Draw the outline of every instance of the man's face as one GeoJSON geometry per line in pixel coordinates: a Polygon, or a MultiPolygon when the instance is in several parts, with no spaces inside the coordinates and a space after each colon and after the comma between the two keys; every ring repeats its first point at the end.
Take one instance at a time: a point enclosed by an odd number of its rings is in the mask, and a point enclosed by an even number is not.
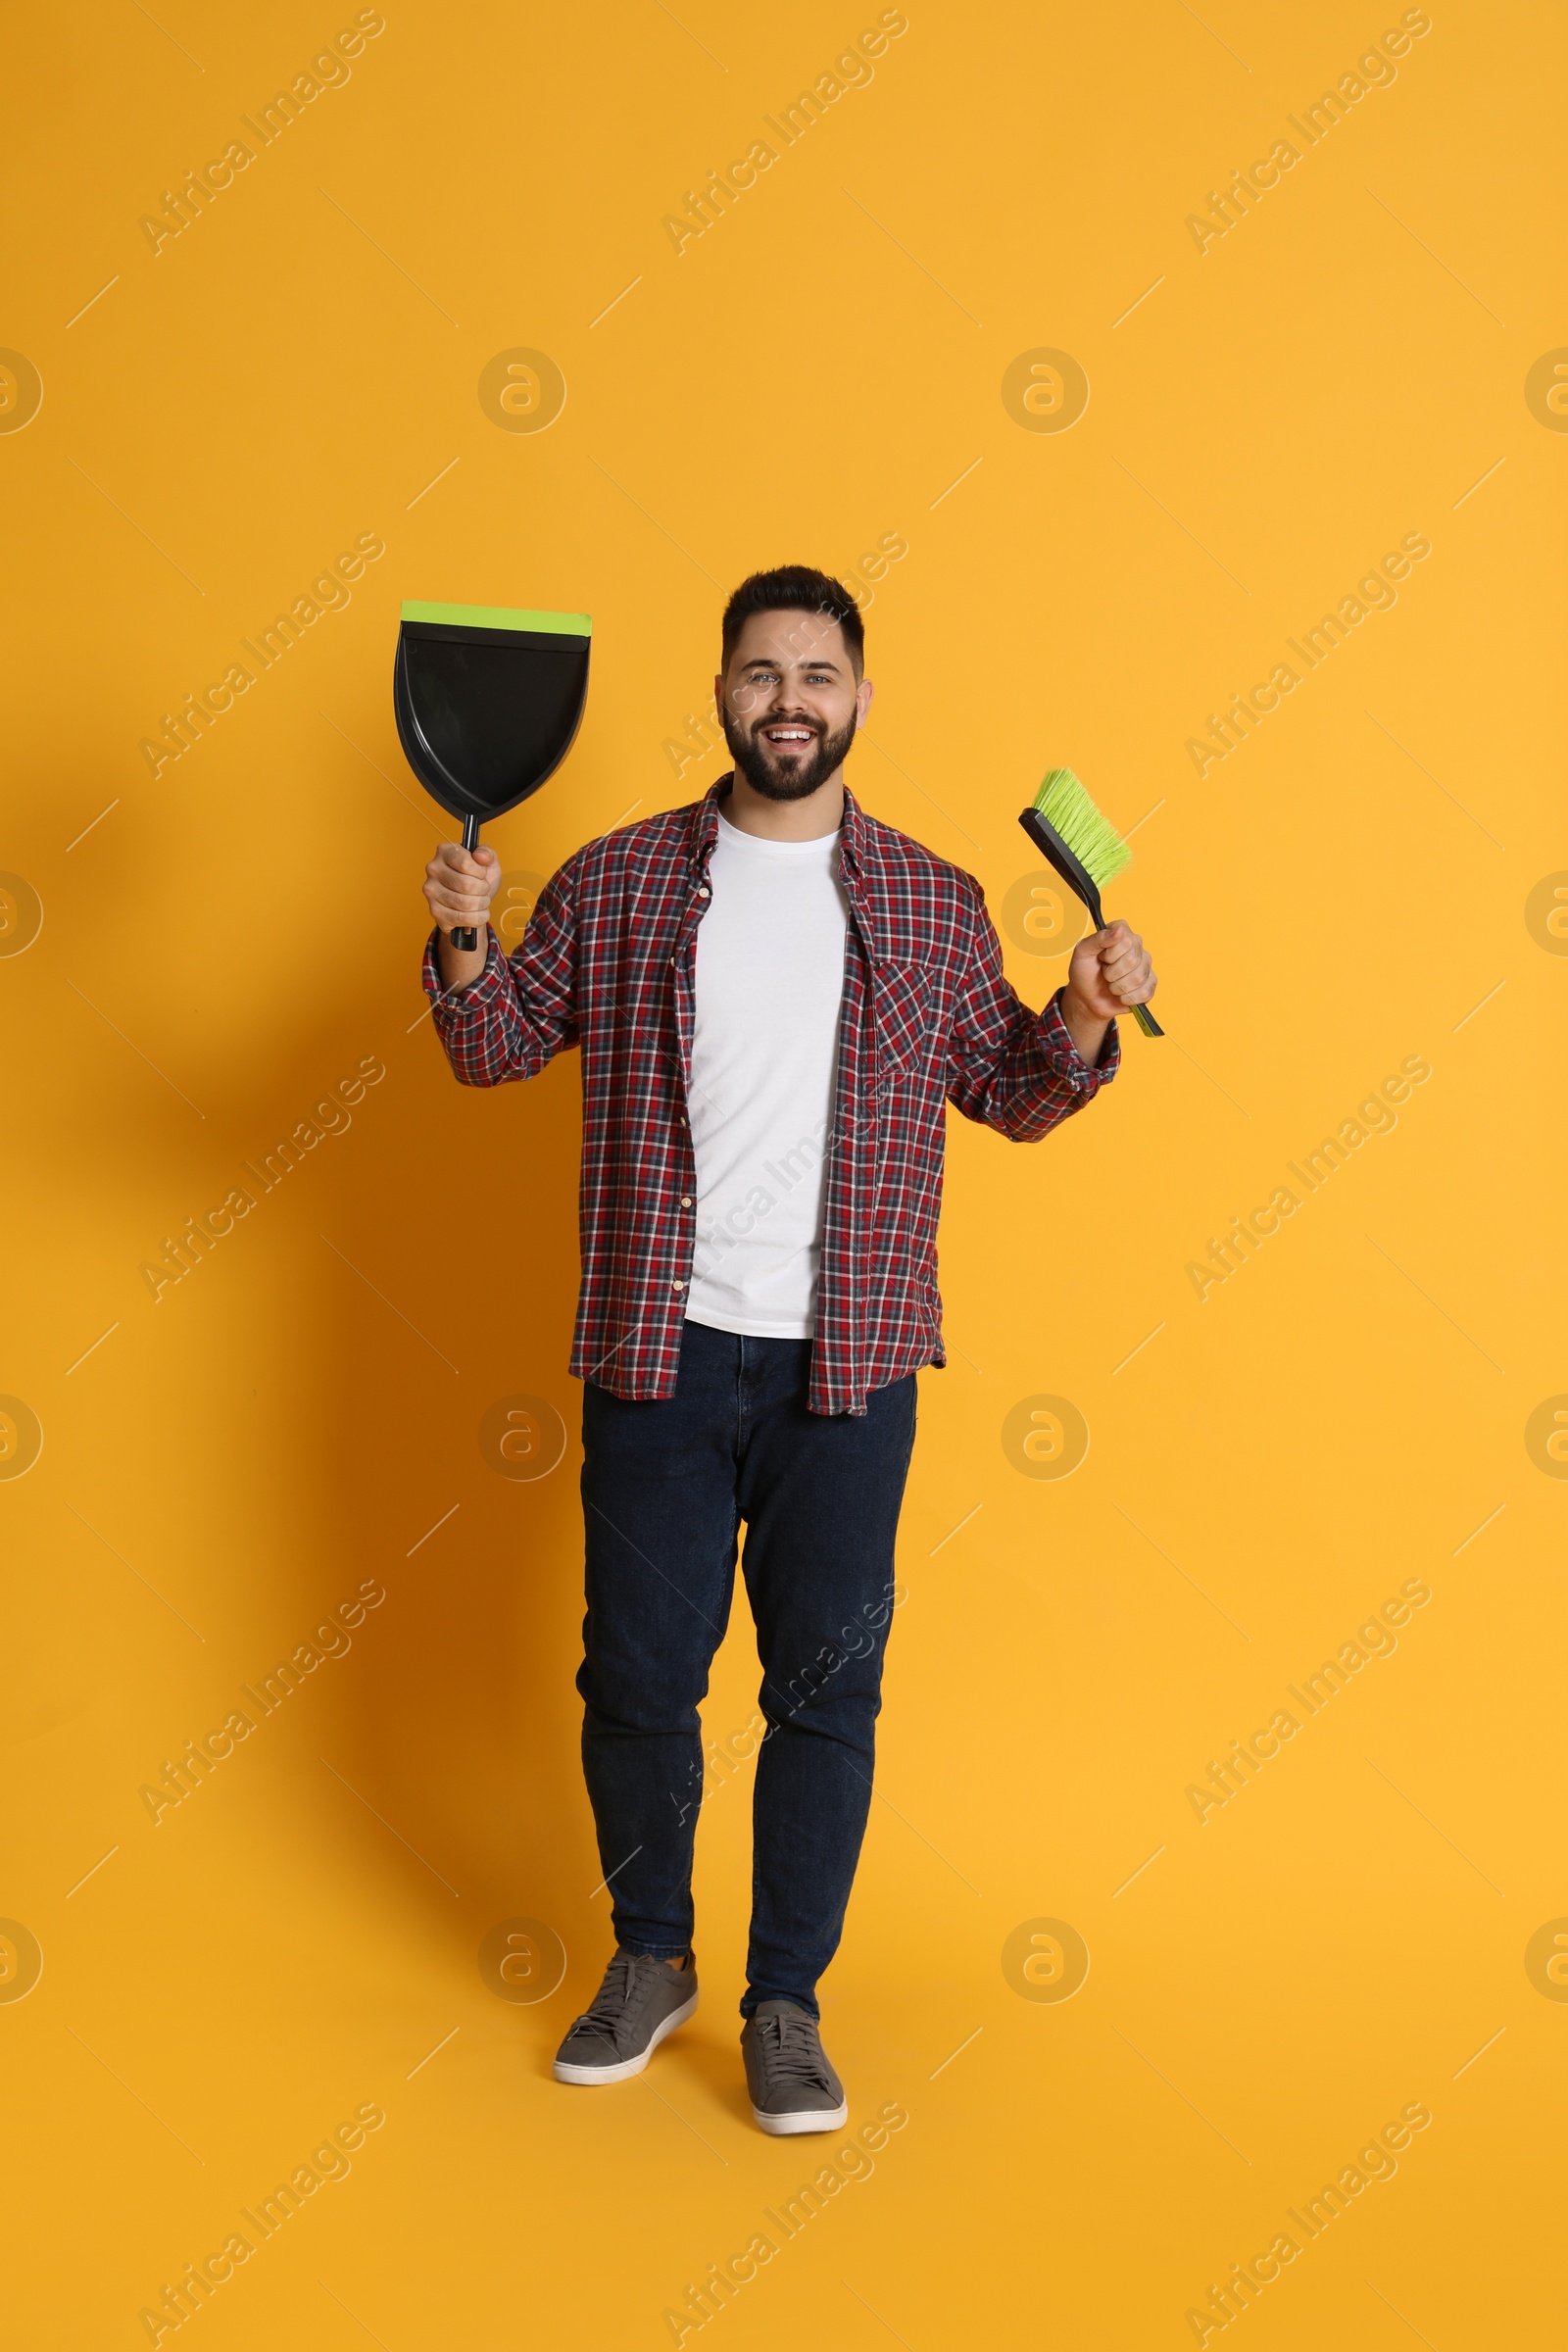
{"type": "Polygon", "coordinates": [[[837,772],[868,709],[872,688],[858,676],[840,623],[802,610],[756,613],[747,620],[724,674],[716,683],[727,745],[742,775],[760,796],[782,802],[808,799],[837,772]]]}

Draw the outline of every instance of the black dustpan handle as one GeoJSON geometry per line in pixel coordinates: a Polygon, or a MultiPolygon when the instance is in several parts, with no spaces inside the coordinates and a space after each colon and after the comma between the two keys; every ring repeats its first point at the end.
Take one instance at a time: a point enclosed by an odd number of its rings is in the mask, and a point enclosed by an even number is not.
{"type": "MultiPolygon", "coordinates": [[[[477,945],[477,933],[473,927],[465,926],[454,929],[450,934],[451,946],[458,952],[473,952],[477,945]]],[[[470,854],[477,848],[481,821],[471,814],[464,819],[461,847],[470,854]]]]}

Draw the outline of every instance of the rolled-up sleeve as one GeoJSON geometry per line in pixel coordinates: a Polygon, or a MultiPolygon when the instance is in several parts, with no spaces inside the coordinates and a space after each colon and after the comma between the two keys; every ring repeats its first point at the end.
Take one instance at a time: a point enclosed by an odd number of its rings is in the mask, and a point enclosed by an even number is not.
{"type": "Polygon", "coordinates": [[[963,1115],[1017,1141],[1035,1141],[1093,1100],[1120,1066],[1117,1023],[1111,1019],[1098,1063],[1090,1065],[1079,1053],[1060,1010],[1061,989],[1038,1015],[1024,1004],[1004,974],[1000,942],[975,883],[977,905],[973,947],[956,994],[949,1039],[947,1097],[963,1115]]]}
{"type": "Polygon", "coordinates": [[[468,1086],[489,1087],[537,1075],[559,1052],[578,1042],[578,958],[574,874],[570,863],[554,876],[540,896],[521,942],[509,958],[492,931],[484,969],[468,987],[449,992],[442,987],[437,952],[438,932],[432,932],[424,950],[421,981],[432,1003],[432,1021],[458,1081],[468,1086]]]}

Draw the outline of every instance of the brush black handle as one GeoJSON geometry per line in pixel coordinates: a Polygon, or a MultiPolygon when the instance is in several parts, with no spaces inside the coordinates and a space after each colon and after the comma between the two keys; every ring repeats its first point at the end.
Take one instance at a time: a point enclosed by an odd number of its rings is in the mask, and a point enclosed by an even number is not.
{"type": "MultiPolygon", "coordinates": [[[[450,933],[451,946],[458,952],[472,952],[477,946],[476,928],[463,925],[450,933]]],[[[464,819],[461,847],[471,854],[478,845],[480,822],[477,817],[469,816],[464,819]]]]}
{"type": "MultiPolygon", "coordinates": [[[[1038,850],[1046,857],[1061,878],[1086,906],[1096,930],[1103,930],[1105,924],[1098,889],[1092,878],[1055,830],[1031,807],[1020,813],[1019,823],[1038,850]]],[[[1131,1008],[1141,1030],[1150,1037],[1162,1037],[1165,1033],[1147,1006],[1139,1004],[1131,1008]]]]}

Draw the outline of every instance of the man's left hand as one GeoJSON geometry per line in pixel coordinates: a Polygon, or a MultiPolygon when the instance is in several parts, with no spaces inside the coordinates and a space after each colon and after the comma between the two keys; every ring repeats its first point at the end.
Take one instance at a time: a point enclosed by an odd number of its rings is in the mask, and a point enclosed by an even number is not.
{"type": "Polygon", "coordinates": [[[1118,920],[1080,941],[1073,952],[1059,1008],[1081,1054],[1092,1063],[1098,1061],[1108,1020],[1149,1000],[1157,985],[1151,958],[1142,939],[1123,921],[1118,920]]]}
{"type": "Polygon", "coordinates": [[[1119,919],[1102,930],[1080,941],[1073,951],[1069,966],[1064,1013],[1068,1005],[1092,1018],[1107,1020],[1152,997],[1157,981],[1144,941],[1119,919]]]}

